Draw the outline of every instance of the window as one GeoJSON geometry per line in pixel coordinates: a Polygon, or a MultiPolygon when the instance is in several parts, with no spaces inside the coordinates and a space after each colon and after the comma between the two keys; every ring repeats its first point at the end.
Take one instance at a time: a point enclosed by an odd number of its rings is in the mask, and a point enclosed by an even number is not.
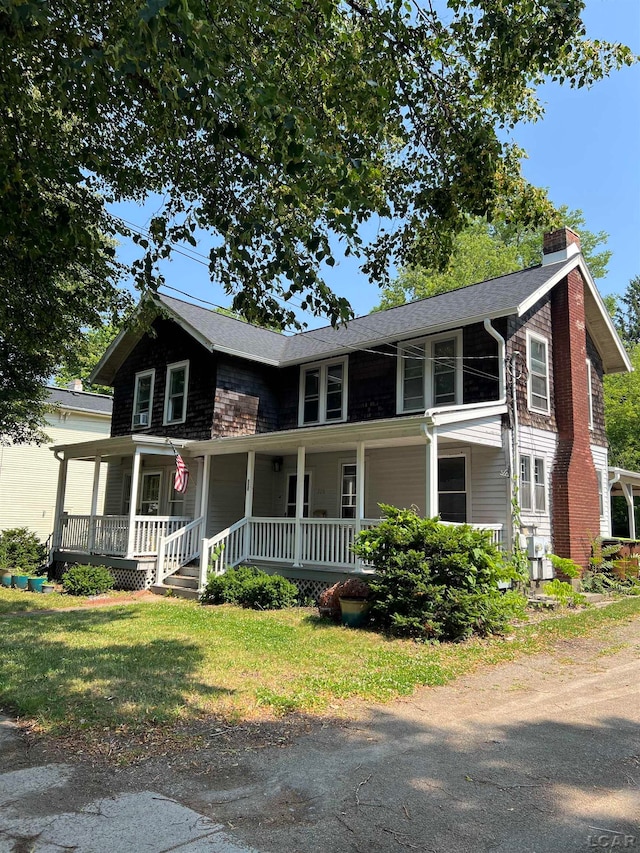
{"type": "Polygon", "coordinates": [[[142,474],[139,508],[139,515],[159,515],[160,506],[161,472],[148,472],[142,474]]]}
{"type": "Polygon", "coordinates": [[[528,456],[521,456],[520,461],[521,472],[519,493],[521,510],[532,511],[531,466],[531,458],[528,456]]]}
{"type": "Polygon", "coordinates": [[[438,480],[439,512],[441,520],[446,521],[465,523],[467,519],[466,468],[466,456],[454,456],[452,457],[442,457],[438,459],[438,480]]]}
{"type": "Polygon", "coordinates": [[[346,417],[347,392],[346,394],[347,360],[343,359],[301,369],[301,382],[299,420],[300,425],[344,421],[346,417]]]}
{"type": "Polygon", "coordinates": [[[341,518],[354,519],[356,516],[356,464],[342,464],[341,492],[341,518]]]}
{"type": "Polygon", "coordinates": [[[590,429],[593,429],[593,404],[592,381],[592,365],[590,359],[586,359],[587,386],[588,416],[588,424],[590,429]]]}
{"type": "Polygon", "coordinates": [[[460,332],[405,344],[399,347],[398,372],[398,412],[403,413],[422,411],[431,406],[439,406],[454,405],[462,402],[462,336],[460,332]]]}
{"type": "Polygon", "coordinates": [[[549,414],[548,358],[548,348],[546,339],[527,331],[527,353],[529,409],[540,411],[549,414]]]}
{"type": "Polygon", "coordinates": [[[520,460],[519,504],[522,510],[526,511],[545,512],[546,506],[545,459],[538,457],[532,457],[528,455],[521,455],[520,460]]]}
{"type": "Polygon", "coordinates": [[[153,369],[136,374],[135,380],[133,414],[132,425],[134,429],[147,427],[151,425],[155,371],[153,369]]]}
{"type": "MultiPolygon", "coordinates": [[[[296,502],[297,480],[297,474],[288,474],[287,501],[286,517],[292,518],[296,518],[296,502]]],[[[308,518],[309,514],[310,474],[305,472],[304,479],[303,517],[308,518]]]]}
{"type": "Polygon", "coordinates": [[[596,470],[598,482],[599,511],[600,518],[605,517],[605,506],[604,502],[605,486],[607,478],[607,472],[603,470],[596,470]]]}
{"type": "Polygon", "coordinates": [[[183,423],[186,417],[189,361],[171,364],[167,368],[165,395],[164,424],[183,423]]]}

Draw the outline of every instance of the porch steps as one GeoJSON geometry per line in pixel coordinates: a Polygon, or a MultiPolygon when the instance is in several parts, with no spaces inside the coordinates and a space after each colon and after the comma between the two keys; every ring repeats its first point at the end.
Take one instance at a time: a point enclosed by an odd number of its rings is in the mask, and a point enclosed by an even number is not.
{"type": "Polygon", "coordinates": [[[196,599],[200,596],[198,591],[200,570],[198,563],[191,563],[180,568],[178,572],[165,578],[164,584],[152,586],[151,591],[157,594],[166,594],[169,590],[174,596],[192,599],[196,599]]]}

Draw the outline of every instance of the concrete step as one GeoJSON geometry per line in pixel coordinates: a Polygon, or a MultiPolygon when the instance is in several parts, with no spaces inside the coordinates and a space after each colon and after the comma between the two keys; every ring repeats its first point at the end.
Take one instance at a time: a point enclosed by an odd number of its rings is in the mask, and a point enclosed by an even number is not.
{"type": "Polygon", "coordinates": [[[151,592],[160,595],[165,595],[170,594],[177,597],[195,600],[199,599],[199,593],[197,589],[189,588],[166,583],[162,585],[155,585],[151,587],[151,592]]]}

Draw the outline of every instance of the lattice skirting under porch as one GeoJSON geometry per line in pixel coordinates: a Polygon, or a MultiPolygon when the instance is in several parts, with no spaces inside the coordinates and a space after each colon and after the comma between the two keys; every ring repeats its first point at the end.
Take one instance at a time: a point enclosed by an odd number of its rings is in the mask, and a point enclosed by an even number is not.
{"type": "MultiPolygon", "coordinates": [[[[155,563],[149,563],[148,566],[142,566],[136,569],[107,566],[114,578],[115,589],[136,591],[149,589],[155,581],[155,563]]],[[[60,561],[56,561],[50,571],[51,575],[58,580],[61,580],[65,571],[78,563],[60,561]]]]}
{"type": "Polygon", "coordinates": [[[312,599],[316,604],[320,594],[332,584],[326,581],[310,579],[289,578],[298,588],[303,599],[308,598],[312,599]]]}

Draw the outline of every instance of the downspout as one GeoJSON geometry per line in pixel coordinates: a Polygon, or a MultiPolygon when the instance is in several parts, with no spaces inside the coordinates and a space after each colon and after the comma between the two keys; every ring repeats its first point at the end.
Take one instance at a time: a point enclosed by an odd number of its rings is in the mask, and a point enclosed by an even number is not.
{"type": "MultiPolygon", "coordinates": [[[[466,405],[462,404],[427,409],[424,413],[425,420],[421,425],[421,430],[425,438],[427,446],[426,483],[426,494],[427,504],[425,513],[426,517],[432,517],[439,514],[437,482],[437,423],[435,419],[438,414],[450,412],[462,409],[466,411],[476,408],[480,409],[487,406],[487,402],[480,402],[466,405]]],[[[485,318],[483,325],[487,333],[498,343],[498,361],[499,365],[498,384],[498,399],[492,402],[496,405],[504,405],[506,401],[506,366],[505,362],[506,342],[500,333],[492,326],[490,318],[485,318]]]]}

